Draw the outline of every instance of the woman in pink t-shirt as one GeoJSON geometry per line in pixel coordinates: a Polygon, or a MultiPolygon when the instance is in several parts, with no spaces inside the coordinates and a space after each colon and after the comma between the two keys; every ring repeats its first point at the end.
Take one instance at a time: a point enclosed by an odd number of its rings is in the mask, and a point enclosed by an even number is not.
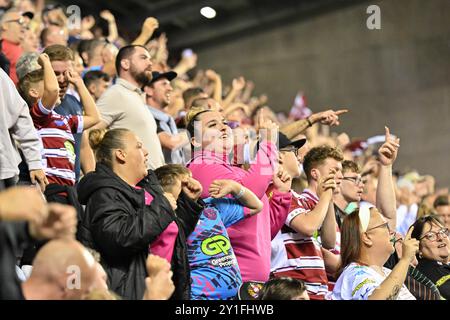
{"type": "Polygon", "coordinates": [[[229,155],[233,148],[232,132],[222,114],[216,111],[208,110],[192,110],[186,117],[187,128],[192,140],[194,151],[193,156],[188,165],[194,178],[202,184],[203,188],[202,198],[208,197],[207,191],[210,184],[217,179],[228,179],[236,181],[253,192],[263,203],[263,209],[260,214],[253,216],[233,225],[227,229],[241,272],[243,281],[265,281],[269,279],[270,269],[271,239],[278,231],[273,229],[283,224],[288,213],[291,200],[291,192],[281,192],[275,188],[269,193],[270,199],[266,194],[271,183],[277,164],[278,151],[276,146],[277,126],[269,120],[260,119],[258,124],[260,135],[262,137],[256,157],[256,161],[246,170],[231,164],[229,160],[229,155]]]}

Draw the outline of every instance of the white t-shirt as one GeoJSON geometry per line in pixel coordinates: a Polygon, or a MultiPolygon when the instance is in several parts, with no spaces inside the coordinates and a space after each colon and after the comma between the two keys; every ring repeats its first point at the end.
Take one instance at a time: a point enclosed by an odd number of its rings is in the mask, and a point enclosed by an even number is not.
{"type": "MultiPolygon", "coordinates": [[[[346,267],[338,279],[336,283],[333,291],[327,298],[331,300],[367,300],[376,288],[377,289],[390,273],[391,270],[383,267],[384,277],[371,267],[357,264],[358,263],[352,263],[346,267]]],[[[396,300],[416,300],[414,296],[409,291],[403,283],[398,296],[396,300]]]]}

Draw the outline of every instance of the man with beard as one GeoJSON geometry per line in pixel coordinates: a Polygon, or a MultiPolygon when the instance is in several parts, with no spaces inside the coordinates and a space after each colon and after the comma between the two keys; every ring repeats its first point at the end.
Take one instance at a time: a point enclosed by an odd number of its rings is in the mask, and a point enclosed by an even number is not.
{"type": "Polygon", "coordinates": [[[152,80],[150,84],[144,87],[144,91],[146,94],[146,101],[150,111],[154,117],[157,123],[157,132],[163,151],[164,156],[166,163],[182,164],[186,163],[184,155],[182,151],[182,147],[190,143],[186,131],[179,132],[176,125],[175,120],[171,115],[167,113],[167,106],[169,105],[173,89],[170,82],[172,80],[177,76],[176,72],[171,71],[163,73],[152,72],[152,80]]]}
{"type": "MultiPolygon", "coordinates": [[[[147,163],[150,169],[155,169],[165,164],[160,142],[157,133],[157,126],[154,118],[145,103],[145,95],[141,89],[152,81],[152,65],[149,52],[145,47],[138,45],[130,45],[121,48],[117,54],[116,63],[116,68],[118,77],[116,83],[106,91],[97,102],[98,109],[101,115],[101,122],[94,128],[101,129],[125,128],[134,131],[143,143],[143,145],[149,152],[149,160],[147,163]]],[[[85,150],[83,145],[82,155],[83,169],[85,173],[95,170],[95,163],[92,151],[85,150]]]]}

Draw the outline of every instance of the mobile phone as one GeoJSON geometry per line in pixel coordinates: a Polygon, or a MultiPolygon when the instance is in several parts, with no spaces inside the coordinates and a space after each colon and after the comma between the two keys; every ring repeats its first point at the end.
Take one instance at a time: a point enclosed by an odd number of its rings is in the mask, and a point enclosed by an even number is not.
{"type": "Polygon", "coordinates": [[[189,48],[182,51],[182,57],[191,57],[193,54],[193,50],[189,48]]]}

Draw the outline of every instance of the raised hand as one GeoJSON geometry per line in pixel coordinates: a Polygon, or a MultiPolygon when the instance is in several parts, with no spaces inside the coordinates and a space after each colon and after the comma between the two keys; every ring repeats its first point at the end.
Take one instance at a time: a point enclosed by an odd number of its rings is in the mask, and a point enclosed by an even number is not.
{"type": "Polygon", "coordinates": [[[33,237],[39,240],[42,239],[69,238],[73,238],[75,237],[77,222],[77,217],[75,208],[71,206],[54,203],[50,203],[48,206],[48,215],[42,223],[30,223],[29,227],[30,233],[33,237]]]}
{"type": "Polygon", "coordinates": [[[242,91],[245,86],[246,82],[244,78],[244,77],[241,76],[241,77],[234,79],[233,78],[232,85],[233,90],[238,91],[242,91]]]}
{"type": "Polygon", "coordinates": [[[95,24],[95,18],[91,15],[82,18],[81,25],[81,30],[86,31],[86,30],[90,30],[95,24]]]}
{"type": "Polygon", "coordinates": [[[346,113],[349,111],[346,109],[343,109],[335,111],[333,110],[329,110],[317,113],[318,114],[313,114],[310,118],[310,119],[313,123],[319,120],[321,124],[332,126],[336,126],[340,124],[339,120],[339,116],[342,114],[346,113]]]}
{"type": "Polygon", "coordinates": [[[201,194],[203,190],[202,186],[200,182],[190,177],[186,177],[182,182],[182,189],[185,194],[191,199],[195,201],[197,201],[201,194]]]}
{"type": "Polygon", "coordinates": [[[142,26],[142,30],[141,32],[145,34],[153,34],[154,30],[155,30],[159,27],[159,23],[157,19],[153,17],[147,17],[142,26]]]}
{"type": "Polygon", "coordinates": [[[292,182],[292,177],[280,166],[277,173],[273,175],[273,182],[274,186],[278,191],[283,192],[289,192],[291,188],[292,182]]]}
{"type": "Polygon", "coordinates": [[[385,127],[385,142],[380,148],[378,151],[380,163],[385,166],[392,165],[395,161],[397,157],[399,146],[400,148],[400,139],[391,137],[390,132],[388,127],[385,127]]]}
{"type": "Polygon", "coordinates": [[[208,79],[212,81],[216,81],[219,77],[219,75],[213,70],[209,69],[207,70],[206,70],[205,74],[208,79]]]}
{"type": "Polygon", "coordinates": [[[77,87],[81,85],[84,85],[83,81],[81,77],[76,71],[72,70],[66,70],[64,73],[64,75],[67,81],[69,81],[69,82],[77,87]]]}
{"type": "Polygon", "coordinates": [[[7,221],[28,221],[35,224],[42,224],[47,219],[48,213],[48,209],[42,196],[36,188],[32,187],[13,187],[1,192],[0,193],[0,220],[7,221]]]}
{"type": "Polygon", "coordinates": [[[104,10],[100,12],[100,17],[104,19],[109,22],[114,22],[115,20],[115,18],[113,14],[108,10],[104,10]]]}
{"type": "Polygon", "coordinates": [[[277,136],[279,128],[277,124],[272,121],[267,117],[264,116],[263,111],[261,111],[259,116],[258,119],[258,127],[259,133],[263,141],[266,140],[266,141],[276,143],[277,141],[277,136]]]}
{"type": "Polygon", "coordinates": [[[47,66],[51,64],[50,61],[50,60],[49,56],[45,53],[41,53],[38,58],[38,62],[41,67],[44,68],[46,64],[47,66]]]}
{"type": "Polygon", "coordinates": [[[165,300],[170,298],[173,293],[175,289],[172,279],[173,272],[170,269],[170,264],[164,259],[154,255],[149,255],[146,264],[148,276],[145,280],[146,285],[146,289],[142,300],[165,300]]]}
{"type": "Polygon", "coordinates": [[[319,198],[328,190],[334,191],[337,186],[335,179],[336,172],[334,169],[330,169],[330,173],[326,176],[319,179],[318,189],[317,190],[317,194],[319,198]]]}
{"type": "Polygon", "coordinates": [[[157,41],[159,46],[162,47],[166,48],[167,47],[167,43],[168,39],[165,33],[161,33],[161,34],[158,39],[157,41]]]}
{"type": "Polygon", "coordinates": [[[414,259],[416,254],[419,250],[419,240],[415,239],[416,238],[411,238],[411,235],[415,227],[411,227],[408,231],[403,241],[402,248],[402,259],[407,259],[408,263],[411,263],[414,259]]]}
{"type": "Polygon", "coordinates": [[[192,69],[197,65],[197,61],[198,57],[197,54],[194,53],[190,56],[186,56],[182,57],[182,59],[180,63],[190,70],[191,69],[192,69]]]}
{"type": "Polygon", "coordinates": [[[221,198],[229,194],[235,194],[239,193],[241,186],[240,184],[232,180],[228,180],[224,179],[222,180],[214,180],[211,184],[208,190],[212,198],[221,198]]]}
{"type": "Polygon", "coordinates": [[[169,262],[167,260],[156,255],[150,254],[147,258],[146,263],[147,273],[149,277],[153,277],[158,273],[161,271],[167,272],[170,271],[171,266],[169,262]]]}

